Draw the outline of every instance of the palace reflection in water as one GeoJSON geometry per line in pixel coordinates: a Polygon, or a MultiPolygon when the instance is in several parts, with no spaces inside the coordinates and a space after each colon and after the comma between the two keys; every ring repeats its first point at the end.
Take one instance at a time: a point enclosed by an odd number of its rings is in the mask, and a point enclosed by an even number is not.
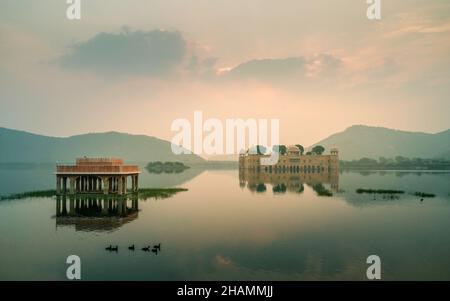
{"type": "Polygon", "coordinates": [[[75,227],[75,231],[110,231],[118,228],[125,224],[137,219],[139,210],[138,203],[138,195],[132,195],[128,197],[106,196],[102,195],[84,196],[67,196],[63,195],[56,198],[56,226],[68,226],[75,227]]]}
{"type": "Polygon", "coordinates": [[[324,172],[320,170],[315,171],[275,173],[269,173],[252,169],[239,169],[239,180],[241,188],[247,187],[250,191],[257,192],[263,192],[267,191],[267,184],[271,185],[273,193],[282,193],[287,192],[301,193],[304,188],[304,184],[308,185],[314,188],[321,189],[322,184],[328,184],[332,192],[339,192],[339,172],[324,172]]]}

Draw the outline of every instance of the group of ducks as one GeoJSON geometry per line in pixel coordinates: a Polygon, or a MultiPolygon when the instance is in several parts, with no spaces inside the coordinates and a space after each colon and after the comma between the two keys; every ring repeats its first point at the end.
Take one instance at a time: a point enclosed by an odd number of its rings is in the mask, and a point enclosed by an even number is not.
{"type": "MultiPolygon", "coordinates": [[[[159,245],[154,245],[152,249],[150,248],[152,247],[148,246],[141,248],[142,251],[147,252],[151,251],[157,255],[157,253],[161,251],[161,243],[157,244],[159,245]]],[[[109,245],[109,246],[104,249],[111,252],[112,251],[118,252],[118,248],[117,244],[116,246],[109,245]]],[[[133,251],[135,251],[135,246],[134,244],[130,246],[129,245],[128,250],[133,251]]]]}

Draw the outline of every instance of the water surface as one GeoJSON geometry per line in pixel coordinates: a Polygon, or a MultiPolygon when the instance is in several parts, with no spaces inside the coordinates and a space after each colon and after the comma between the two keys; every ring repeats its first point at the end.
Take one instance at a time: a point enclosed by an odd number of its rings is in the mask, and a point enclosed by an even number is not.
{"type": "MultiPolygon", "coordinates": [[[[183,173],[154,175],[144,172],[141,177],[140,187],[183,187],[188,189],[169,198],[127,201],[128,214],[125,218],[97,216],[89,218],[61,216],[56,197],[0,201],[0,280],[65,280],[67,256],[73,254],[80,256],[82,263],[82,279],[89,280],[343,280],[363,280],[366,276],[366,258],[373,253],[381,257],[382,265],[382,278],[386,280],[450,280],[450,185],[450,174],[441,172],[345,172],[332,179],[309,178],[297,175],[282,175],[278,178],[267,179],[258,175],[244,175],[237,170],[213,171],[190,169],[183,173]],[[397,198],[356,194],[356,188],[397,189],[406,191],[397,198]],[[128,251],[127,246],[133,244],[139,247],[161,243],[161,252],[128,251]],[[422,200],[411,194],[416,191],[435,193],[436,197],[422,200]],[[317,195],[318,183],[332,193],[332,197],[317,195]],[[103,249],[110,244],[119,245],[119,252],[108,252],[103,249]]],[[[28,169],[0,169],[0,195],[36,190],[54,189],[55,179],[50,168],[28,169]]],[[[93,215],[101,209],[91,205],[88,215],[93,215]]],[[[70,209],[70,201],[66,199],[66,214],[70,209]]]]}

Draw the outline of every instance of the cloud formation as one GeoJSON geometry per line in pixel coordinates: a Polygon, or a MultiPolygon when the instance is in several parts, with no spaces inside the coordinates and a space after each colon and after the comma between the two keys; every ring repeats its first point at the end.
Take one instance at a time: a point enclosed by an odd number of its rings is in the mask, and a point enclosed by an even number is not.
{"type": "Polygon", "coordinates": [[[160,30],[146,31],[137,31],[131,32],[126,29],[119,33],[99,33],[92,38],[84,42],[78,43],[72,46],[69,53],[63,56],[61,60],[63,67],[72,70],[88,71],[104,75],[120,75],[131,76],[135,75],[158,76],[163,76],[169,74],[177,68],[182,62],[187,51],[186,43],[181,34],[176,31],[164,31],[160,30]]]}
{"type": "Polygon", "coordinates": [[[223,77],[234,79],[252,79],[266,81],[272,81],[292,79],[311,78],[325,78],[336,75],[336,73],[341,64],[341,60],[340,59],[328,54],[320,54],[309,58],[301,56],[284,58],[271,58],[250,60],[241,64],[222,73],[223,77]]]}

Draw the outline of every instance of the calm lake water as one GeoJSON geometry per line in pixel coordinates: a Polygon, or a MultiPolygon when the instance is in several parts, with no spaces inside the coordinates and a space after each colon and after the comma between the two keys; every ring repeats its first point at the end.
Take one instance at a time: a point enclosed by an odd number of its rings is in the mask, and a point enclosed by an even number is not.
{"type": "MultiPolygon", "coordinates": [[[[381,257],[383,280],[450,280],[450,173],[433,172],[344,172],[334,179],[307,178],[296,175],[286,175],[270,179],[255,175],[239,174],[239,170],[209,171],[191,169],[179,175],[151,175],[144,171],[140,179],[140,187],[183,187],[189,189],[168,198],[127,201],[129,216],[122,218],[112,217],[104,218],[55,216],[63,204],[54,197],[0,201],[0,280],[64,280],[67,266],[65,262],[68,255],[75,254],[81,257],[82,279],[90,280],[366,280],[366,258],[373,253],[381,257]],[[395,189],[404,190],[405,194],[395,198],[355,193],[356,188],[395,189]],[[161,243],[161,253],[141,252],[141,247],[161,243]],[[417,191],[437,194],[435,198],[426,198],[422,201],[411,193],[417,191]],[[333,197],[317,195],[320,188],[333,192],[333,197]],[[119,245],[119,252],[104,251],[109,244],[119,245]],[[139,250],[129,251],[126,247],[134,243],[139,250]]],[[[0,169],[0,195],[29,191],[55,189],[55,179],[51,169],[43,167],[38,169],[18,168],[0,169]]],[[[70,208],[70,201],[66,200],[66,208],[70,208]]],[[[95,216],[95,208],[88,212],[95,216]]]]}

